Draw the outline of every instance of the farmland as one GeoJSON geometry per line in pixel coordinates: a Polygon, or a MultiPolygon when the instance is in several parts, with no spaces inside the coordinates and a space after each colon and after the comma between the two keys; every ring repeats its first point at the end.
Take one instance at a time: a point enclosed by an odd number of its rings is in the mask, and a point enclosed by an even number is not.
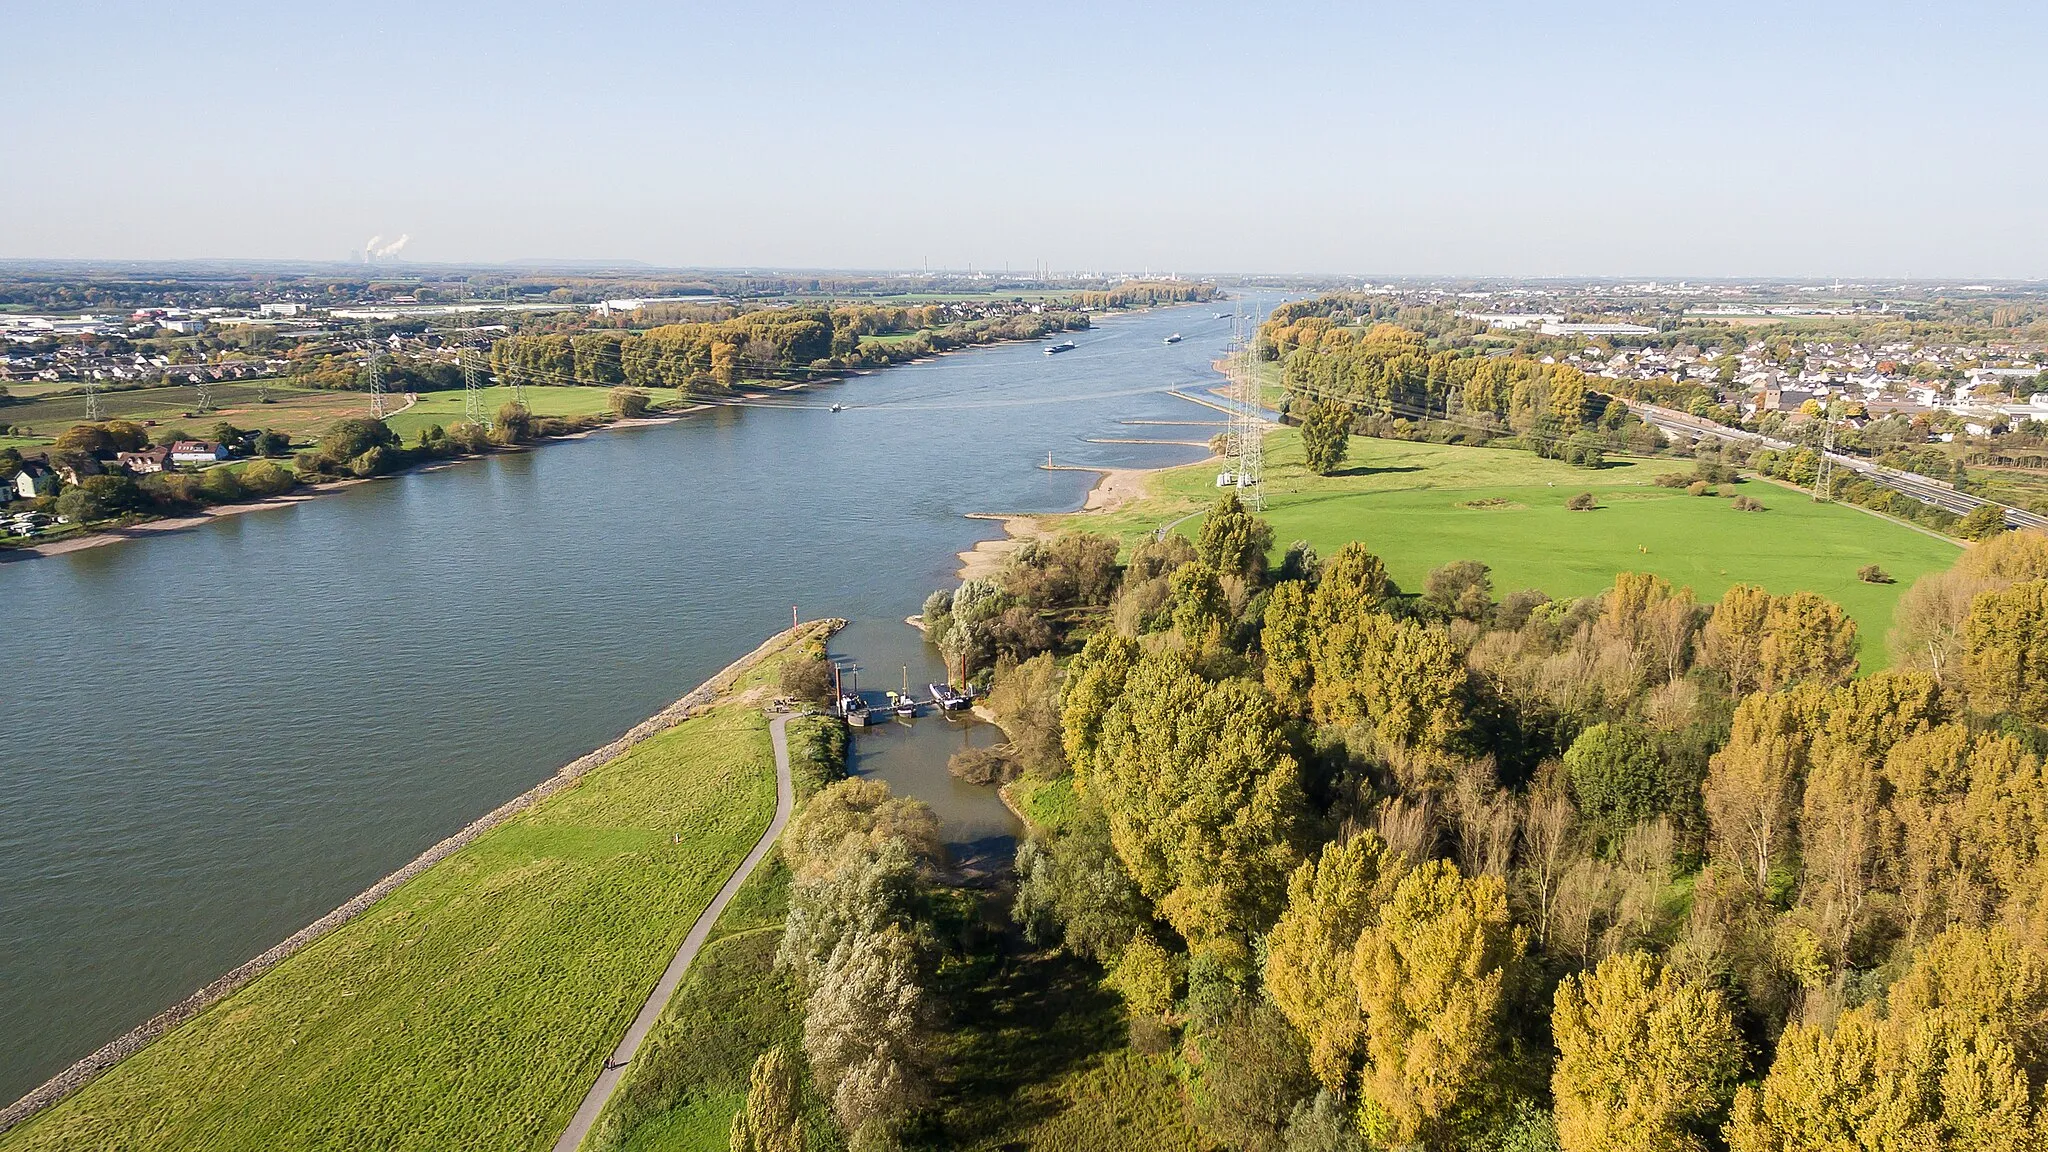
{"type": "MultiPolygon", "coordinates": [[[[1697,497],[1652,483],[1657,474],[1688,469],[1685,461],[1618,460],[1591,472],[1523,452],[1354,437],[1341,474],[1321,478],[1306,472],[1298,432],[1280,428],[1266,439],[1268,511],[1278,549],[1304,538],[1326,557],[1345,542],[1358,539],[1383,558],[1397,583],[1419,591],[1429,570],[1454,560],[1477,559],[1490,565],[1496,594],[1534,586],[1556,597],[1585,596],[1609,585],[1617,571],[1651,571],[1710,600],[1735,583],[1757,583],[1778,594],[1808,588],[1840,603],[1858,621],[1865,671],[1885,665],[1885,638],[1899,594],[1914,578],[1952,563],[1957,545],[1852,507],[1815,503],[1800,493],[1755,481],[1738,487],[1765,505],[1765,512],[1737,512],[1727,498],[1697,497]],[[1589,512],[1568,512],[1565,501],[1578,492],[1593,492],[1600,506],[1589,512]],[[1893,584],[1864,584],[1856,573],[1874,563],[1898,580],[1893,584]]],[[[1065,516],[1059,524],[1114,532],[1129,542],[1170,521],[1192,535],[1214,494],[1214,465],[1196,465],[1153,476],[1150,496],[1112,513],[1065,516]]]]}
{"type": "Polygon", "coordinates": [[[764,829],[775,802],[772,760],[765,720],[750,699],[773,678],[786,644],[734,686],[750,698],[728,701],[658,735],[434,865],[351,921],[105,1074],[76,1095],[0,1139],[0,1150],[130,1147],[177,1149],[548,1147],[694,918],[764,829]]]}

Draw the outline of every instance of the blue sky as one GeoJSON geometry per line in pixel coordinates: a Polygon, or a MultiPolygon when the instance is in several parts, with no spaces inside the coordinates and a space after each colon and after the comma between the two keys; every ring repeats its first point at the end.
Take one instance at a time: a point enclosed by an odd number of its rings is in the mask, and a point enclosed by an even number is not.
{"type": "Polygon", "coordinates": [[[1164,4],[412,4],[0,3],[11,49],[0,77],[0,257],[342,257],[374,235],[411,237],[404,255],[425,262],[587,257],[708,266],[997,268],[1629,276],[2034,277],[2048,275],[2048,83],[2041,72],[2048,11],[2019,4],[1650,3],[1164,4]]]}

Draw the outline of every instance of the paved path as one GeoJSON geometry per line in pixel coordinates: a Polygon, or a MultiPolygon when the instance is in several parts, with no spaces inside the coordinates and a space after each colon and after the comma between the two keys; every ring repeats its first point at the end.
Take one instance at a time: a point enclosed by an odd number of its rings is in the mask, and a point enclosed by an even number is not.
{"type": "Polygon", "coordinates": [[[769,720],[778,787],[775,815],[755,846],[694,923],[686,937],[610,1057],[563,1134],[554,1146],[555,1152],[577,1152],[606,1103],[708,937],[720,915],[777,840],[792,812],[794,795],[785,731],[789,716],[779,714],[769,720]]]}

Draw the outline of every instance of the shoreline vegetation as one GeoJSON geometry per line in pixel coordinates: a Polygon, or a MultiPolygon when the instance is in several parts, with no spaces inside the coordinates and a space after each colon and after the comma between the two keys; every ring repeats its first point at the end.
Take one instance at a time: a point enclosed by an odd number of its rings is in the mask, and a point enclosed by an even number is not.
{"type": "MultiPolygon", "coordinates": [[[[132,1059],[179,1035],[185,1026],[219,1016],[211,1011],[244,991],[262,988],[261,979],[317,945],[332,946],[345,929],[372,913],[382,914],[390,898],[404,896],[416,881],[438,875],[440,866],[457,868],[456,859],[506,837],[518,838],[517,817],[547,813],[589,781],[601,770],[633,757],[649,744],[682,731],[690,722],[761,704],[777,690],[767,673],[792,655],[822,643],[847,623],[830,617],[780,631],[620,737],[566,765],[531,788],[502,803],[294,934],[73,1064],[0,1111],[0,1145],[7,1148],[70,1147],[73,1137],[98,1141],[115,1136],[122,1121],[116,1116],[74,1113],[84,1095],[132,1059]],[[39,1139],[48,1134],[57,1142],[48,1146],[39,1139]],[[68,1128],[56,1123],[68,1114],[68,1128]]],[[[160,1135],[178,1121],[207,1123],[197,1115],[175,1116],[177,1108],[149,1099],[150,1090],[128,1083],[128,1123],[137,1123],[136,1110],[163,1110],[147,1123],[160,1135]]],[[[774,766],[772,752],[765,758],[768,807],[773,808],[774,766]]],[[[399,913],[400,917],[434,916],[442,905],[425,901],[420,909],[399,913]]],[[[244,1005],[231,1027],[246,1023],[262,1006],[244,1005]]],[[[563,1100],[541,1108],[538,1119],[551,1124],[563,1100]]],[[[606,1051],[615,1042],[617,1030],[608,1026],[597,1036],[606,1051]]],[[[655,958],[657,969],[674,952],[674,941],[666,941],[655,958]]],[[[710,878],[713,892],[733,870],[727,866],[710,878]]],[[[203,1114],[214,1105],[187,1102],[187,1111],[203,1114]]],[[[579,1066],[568,1069],[571,1085],[589,1071],[579,1066]]],[[[582,1097],[579,1088],[565,1104],[571,1110],[582,1097]]],[[[755,828],[745,839],[750,847],[760,833],[755,828]]],[[[423,998],[440,985],[415,990],[423,998]]],[[[681,920],[686,930],[695,915],[681,920]]]]}

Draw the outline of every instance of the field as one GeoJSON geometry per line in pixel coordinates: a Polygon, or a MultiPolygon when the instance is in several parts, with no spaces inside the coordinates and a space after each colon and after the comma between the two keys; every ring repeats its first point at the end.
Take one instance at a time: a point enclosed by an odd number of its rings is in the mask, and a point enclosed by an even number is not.
{"type": "MultiPolygon", "coordinates": [[[[1435,445],[1355,437],[1342,474],[1318,478],[1304,469],[1298,431],[1280,428],[1266,442],[1268,509],[1278,551],[1295,539],[1306,539],[1325,557],[1350,540],[1363,540],[1405,590],[1419,591],[1430,569],[1455,560],[1477,559],[1490,565],[1496,595],[1534,586],[1556,597],[1589,595],[1609,585],[1616,571],[1650,571],[1711,600],[1735,582],[1757,583],[1778,594],[1809,588],[1841,604],[1858,621],[1864,671],[1886,665],[1885,638],[1899,595],[1916,577],[1954,562],[1956,544],[1853,507],[1815,503],[1801,493],[1755,480],[1738,487],[1767,506],[1764,512],[1737,512],[1726,498],[1695,497],[1651,483],[1661,473],[1689,469],[1683,460],[1620,460],[1594,472],[1518,451],[1435,445]],[[1601,507],[1591,512],[1568,512],[1566,499],[1584,490],[1594,493],[1601,507]],[[1881,565],[1898,583],[1869,585],[1857,579],[1858,568],[1881,565]]],[[[1153,496],[1107,515],[1081,514],[1060,519],[1059,526],[1114,531],[1129,542],[1167,522],[1192,535],[1215,494],[1213,465],[1170,470],[1153,479],[1153,496]]]]}
{"type": "MultiPolygon", "coordinates": [[[[657,736],[434,866],[362,915],[109,1072],[82,1092],[0,1139],[4,1150],[100,1148],[205,1149],[546,1149],[568,1120],[601,1064],[692,922],[766,826],[775,798],[767,723],[755,707],[730,701],[657,736]]],[[[773,892],[736,903],[727,915],[760,921],[773,892]]],[[[741,679],[739,692],[773,682],[773,659],[741,679]]]]}
{"type": "MultiPolygon", "coordinates": [[[[409,444],[428,426],[437,424],[447,428],[466,421],[466,393],[461,390],[422,393],[412,407],[387,418],[387,423],[409,444]]],[[[529,410],[538,416],[577,416],[610,412],[610,389],[601,387],[547,386],[530,385],[524,389],[529,410]]],[[[513,400],[513,389],[507,386],[495,386],[482,389],[486,415],[493,416],[502,405],[513,400]]],[[[663,400],[662,394],[655,394],[650,397],[657,405],[663,400]]]]}
{"type": "MultiPolygon", "coordinates": [[[[278,429],[300,441],[312,438],[339,417],[368,415],[368,396],[358,392],[302,389],[273,380],[262,383],[246,381],[213,384],[210,395],[216,410],[188,417],[197,405],[197,389],[190,385],[174,385],[100,393],[102,408],[108,418],[156,422],[151,439],[163,441],[165,432],[180,429],[206,437],[215,423],[225,421],[246,428],[278,429]],[[271,403],[258,402],[266,391],[271,403]]],[[[86,418],[86,396],[61,395],[0,406],[0,423],[33,429],[38,438],[52,438],[86,418]]]]}

